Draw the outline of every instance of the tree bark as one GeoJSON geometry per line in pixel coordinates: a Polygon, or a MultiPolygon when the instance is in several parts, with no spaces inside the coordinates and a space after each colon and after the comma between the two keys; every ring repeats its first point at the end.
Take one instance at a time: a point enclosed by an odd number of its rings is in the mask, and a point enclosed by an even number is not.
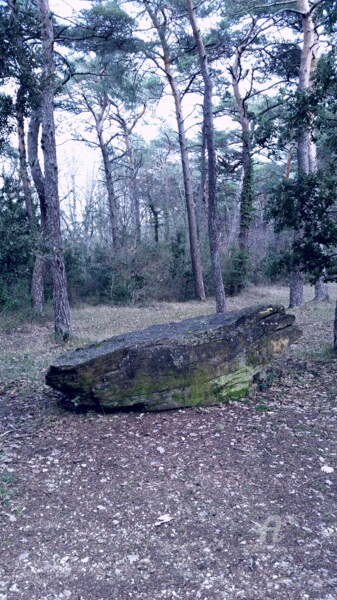
{"type": "Polygon", "coordinates": [[[25,137],[24,116],[24,91],[21,85],[17,91],[16,106],[16,115],[18,134],[19,163],[20,167],[20,178],[24,195],[25,205],[30,231],[33,231],[33,203],[27,161],[27,157],[25,137]]]}
{"type": "Polygon", "coordinates": [[[151,213],[153,217],[154,238],[155,243],[159,243],[159,219],[160,211],[156,208],[154,204],[151,200],[150,196],[148,193],[150,201],[148,205],[151,213]]]}
{"type": "Polygon", "coordinates": [[[130,138],[130,133],[128,129],[127,125],[124,121],[122,124],[125,143],[128,158],[130,175],[130,181],[131,201],[132,205],[133,227],[135,238],[135,247],[139,246],[141,242],[141,231],[140,208],[140,203],[139,196],[137,188],[137,174],[136,170],[134,154],[134,150],[130,138]]]}
{"type": "Polygon", "coordinates": [[[124,116],[121,112],[118,103],[111,101],[111,103],[115,108],[115,113],[112,117],[122,129],[128,160],[129,172],[129,184],[131,204],[132,226],[133,227],[134,243],[136,249],[141,243],[141,222],[140,197],[137,182],[137,172],[134,149],[131,136],[135,127],[145,112],[146,108],[146,102],[143,103],[143,107],[137,114],[133,116],[131,123],[129,118],[124,116]]]}
{"type": "MultiPolygon", "coordinates": [[[[317,43],[317,38],[315,30],[315,26],[310,8],[309,0],[297,0],[297,9],[301,13],[301,17],[303,36],[303,43],[299,73],[298,90],[298,94],[304,94],[309,90],[312,83],[312,75],[316,67],[315,50],[317,43]]],[[[305,176],[316,171],[317,167],[316,152],[316,147],[311,138],[311,128],[306,119],[304,119],[298,130],[297,145],[297,155],[298,177],[305,176]]],[[[295,267],[294,271],[291,275],[290,288],[290,307],[301,306],[303,302],[303,288],[300,293],[299,287],[303,285],[303,276],[299,276],[301,265],[295,267]]],[[[303,234],[303,230],[299,229],[294,232],[294,242],[301,241],[303,234]]]]}
{"type": "MultiPolygon", "coordinates": [[[[20,100],[20,87],[17,96],[16,114],[17,120],[19,148],[20,176],[22,184],[29,227],[31,234],[37,233],[34,230],[33,209],[32,194],[29,175],[27,165],[27,157],[25,137],[23,105],[20,100]]],[[[43,243],[46,239],[45,220],[45,200],[43,195],[43,199],[40,203],[41,215],[41,233],[42,239],[37,250],[34,262],[31,284],[31,299],[34,310],[39,314],[43,314],[45,301],[44,296],[44,285],[46,265],[46,258],[43,254],[42,248],[43,243]]],[[[36,150],[32,152],[35,153],[35,159],[32,158],[32,164],[37,160],[37,138],[36,141],[36,150]]],[[[34,142],[31,149],[31,152],[34,146],[34,142]]]]}
{"type": "Polygon", "coordinates": [[[243,174],[241,195],[240,200],[239,249],[244,253],[249,252],[249,234],[252,218],[253,197],[252,186],[252,167],[251,144],[251,136],[250,123],[247,114],[247,109],[245,100],[241,93],[239,84],[240,80],[241,64],[241,58],[245,48],[244,42],[237,49],[233,63],[231,68],[232,84],[235,100],[239,111],[239,119],[242,132],[242,170],[243,174]]]}
{"type": "Polygon", "coordinates": [[[203,119],[201,135],[201,142],[200,165],[200,179],[198,195],[197,208],[196,214],[199,239],[201,235],[201,231],[206,228],[204,227],[206,220],[206,214],[208,211],[208,201],[206,202],[207,169],[206,148],[206,138],[205,123],[203,119]]]}
{"type": "MultiPolygon", "coordinates": [[[[25,117],[26,93],[28,84],[24,75],[19,84],[16,99],[16,115],[18,135],[18,146],[19,154],[20,176],[24,197],[27,216],[30,232],[32,236],[36,233],[34,225],[33,205],[33,201],[31,185],[28,168],[25,132],[25,117]]],[[[31,299],[33,308],[39,313],[43,315],[44,305],[44,262],[39,247],[35,257],[31,285],[31,299]]],[[[22,36],[18,32],[16,26],[14,26],[15,36],[14,42],[20,50],[24,54],[24,44],[22,36]]],[[[17,21],[19,6],[15,0],[8,3],[14,22],[17,21]]]]}
{"type": "Polygon", "coordinates": [[[167,244],[170,239],[170,212],[169,208],[170,204],[168,184],[167,166],[164,162],[163,173],[163,208],[164,230],[164,239],[167,244]]]}
{"type": "Polygon", "coordinates": [[[318,302],[322,302],[330,300],[329,299],[329,295],[328,286],[324,279],[322,275],[315,283],[315,293],[314,300],[318,302]]]}
{"type": "Polygon", "coordinates": [[[49,4],[49,0],[37,0],[37,6],[41,24],[42,56],[43,67],[42,72],[42,91],[41,106],[42,128],[42,146],[44,159],[45,191],[47,214],[47,226],[52,275],[53,289],[54,323],[56,336],[65,341],[71,336],[72,330],[64,258],[62,244],[60,217],[60,206],[58,188],[58,171],[56,149],[54,114],[54,36],[52,20],[49,4]]]}
{"type": "Polygon", "coordinates": [[[289,308],[293,308],[297,307],[302,306],[303,302],[303,274],[299,266],[296,266],[292,271],[291,275],[290,286],[290,295],[289,308]]]}
{"type": "Polygon", "coordinates": [[[172,92],[175,105],[175,109],[179,138],[179,143],[181,156],[186,204],[187,209],[190,251],[194,278],[195,294],[197,299],[205,301],[205,292],[202,271],[200,249],[197,231],[196,214],[193,191],[193,186],[189,158],[189,154],[183,115],[182,113],[181,98],[179,87],[173,73],[172,64],[169,48],[165,33],[165,24],[162,25],[158,20],[155,11],[151,8],[149,0],[143,0],[146,9],[158,34],[162,47],[163,51],[164,71],[172,92]]]}
{"type": "Polygon", "coordinates": [[[36,311],[43,315],[45,302],[44,293],[45,276],[47,265],[47,241],[48,239],[47,226],[45,187],[44,176],[39,162],[38,153],[38,143],[41,118],[39,109],[36,109],[32,112],[29,124],[28,137],[28,159],[31,173],[39,201],[40,211],[41,227],[40,238],[34,265],[31,287],[31,293],[33,306],[36,311]]]}
{"type": "Polygon", "coordinates": [[[118,242],[117,219],[117,210],[115,193],[112,170],[109,155],[108,149],[103,139],[102,132],[98,132],[99,144],[102,156],[105,177],[107,190],[108,200],[108,204],[110,221],[111,233],[112,245],[115,255],[118,251],[118,242]]]}
{"type": "Polygon", "coordinates": [[[233,245],[236,240],[240,225],[241,204],[241,200],[243,183],[243,179],[244,175],[242,170],[239,182],[235,200],[235,204],[229,232],[228,237],[228,246],[229,250],[233,245]]]}
{"type": "Polygon", "coordinates": [[[188,13],[198,51],[200,66],[204,84],[204,114],[205,134],[208,156],[208,177],[209,187],[208,210],[208,225],[211,257],[217,313],[221,313],[225,311],[225,292],[223,282],[221,265],[219,247],[219,233],[217,203],[217,173],[216,156],[214,142],[214,129],[213,116],[212,93],[212,81],[209,69],[207,56],[201,33],[196,20],[195,13],[195,9],[192,0],[186,0],[188,13]]]}

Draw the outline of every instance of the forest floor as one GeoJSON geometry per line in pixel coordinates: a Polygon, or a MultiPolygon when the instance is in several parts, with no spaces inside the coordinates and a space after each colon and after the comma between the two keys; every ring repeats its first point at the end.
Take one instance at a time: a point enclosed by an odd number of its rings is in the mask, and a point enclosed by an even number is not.
{"type": "MultiPolygon", "coordinates": [[[[306,305],[293,311],[304,333],[300,341],[273,363],[278,374],[269,390],[253,389],[247,402],[234,402],[229,405],[155,413],[80,414],[60,408],[58,394],[44,386],[46,367],[60,350],[53,340],[52,324],[38,325],[23,323],[14,330],[3,322],[0,331],[0,600],[194,600],[337,599],[337,484],[337,359],[332,350],[332,326],[337,286],[331,285],[331,303],[311,303],[312,289],[306,289],[306,305]]],[[[73,346],[146,325],[214,311],[213,303],[193,304],[157,304],[147,308],[81,307],[73,311],[76,338],[73,346]]],[[[231,309],[259,303],[288,303],[286,287],[253,288],[228,302],[231,309]]]]}

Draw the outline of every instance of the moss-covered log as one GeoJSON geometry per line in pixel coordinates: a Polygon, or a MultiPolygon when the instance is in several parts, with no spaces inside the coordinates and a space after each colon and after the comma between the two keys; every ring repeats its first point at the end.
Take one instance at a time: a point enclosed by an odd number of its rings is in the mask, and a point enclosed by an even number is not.
{"type": "Polygon", "coordinates": [[[255,376],[264,369],[274,354],[280,352],[300,336],[300,331],[294,323],[295,317],[285,313],[283,306],[267,306],[254,307],[224,314],[197,317],[178,322],[152,326],[143,330],[116,336],[104,341],[62,355],[49,368],[46,378],[47,384],[76,400],[78,404],[89,407],[100,406],[114,408],[141,405],[148,410],[159,410],[193,406],[203,406],[240,398],[246,395],[255,376]]]}

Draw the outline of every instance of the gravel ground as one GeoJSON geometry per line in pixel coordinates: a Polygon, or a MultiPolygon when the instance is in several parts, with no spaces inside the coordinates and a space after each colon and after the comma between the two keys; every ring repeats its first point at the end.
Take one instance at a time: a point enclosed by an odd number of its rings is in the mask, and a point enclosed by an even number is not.
{"type": "MultiPolygon", "coordinates": [[[[275,378],[268,390],[253,389],[247,402],[202,409],[190,409],[160,413],[77,414],[58,407],[59,396],[43,387],[43,374],[52,356],[60,351],[52,341],[51,324],[39,328],[31,325],[0,335],[2,371],[0,441],[0,600],[186,600],[337,599],[336,543],[337,539],[336,498],[337,360],[331,351],[334,304],[320,305],[310,302],[295,312],[304,332],[300,342],[273,363],[275,378]]],[[[74,312],[77,341],[92,340],[160,321],[177,319],[212,310],[212,305],[191,303],[138,308],[83,307],[74,312]]],[[[231,302],[231,308],[267,301],[287,301],[285,288],[258,288],[231,302]]]]}

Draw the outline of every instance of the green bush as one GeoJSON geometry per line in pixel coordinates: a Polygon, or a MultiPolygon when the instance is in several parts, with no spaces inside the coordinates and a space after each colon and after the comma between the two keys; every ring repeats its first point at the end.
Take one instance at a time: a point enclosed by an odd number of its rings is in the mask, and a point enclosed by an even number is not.
{"type": "Polygon", "coordinates": [[[233,247],[225,263],[224,278],[224,284],[226,292],[230,297],[241,292],[251,281],[252,271],[252,267],[249,253],[241,251],[238,247],[233,247]]]}
{"type": "Polygon", "coordinates": [[[0,192],[0,307],[3,308],[16,310],[25,306],[29,306],[30,300],[29,292],[34,253],[34,241],[29,229],[24,201],[21,195],[18,181],[5,177],[0,192]]]}
{"type": "Polygon", "coordinates": [[[155,300],[176,300],[181,301],[194,298],[194,289],[193,278],[190,264],[185,261],[185,241],[178,236],[171,244],[142,244],[138,249],[128,248],[121,249],[118,255],[114,255],[112,249],[108,246],[98,245],[87,255],[84,243],[79,242],[75,244],[67,241],[65,251],[65,256],[70,302],[87,301],[94,303],[107,302],[123,305],[130,304],[142,304],[155,300]]]}
{"type": "Polygon", "coordinates": [[[279,283],[288,282],[290,274],[291,268],[291,251],[282,251],[281,253],[277,254],[271,249],[268,253],[262,265],[263,272],[269,281],[273,283],[279,283]]]}

